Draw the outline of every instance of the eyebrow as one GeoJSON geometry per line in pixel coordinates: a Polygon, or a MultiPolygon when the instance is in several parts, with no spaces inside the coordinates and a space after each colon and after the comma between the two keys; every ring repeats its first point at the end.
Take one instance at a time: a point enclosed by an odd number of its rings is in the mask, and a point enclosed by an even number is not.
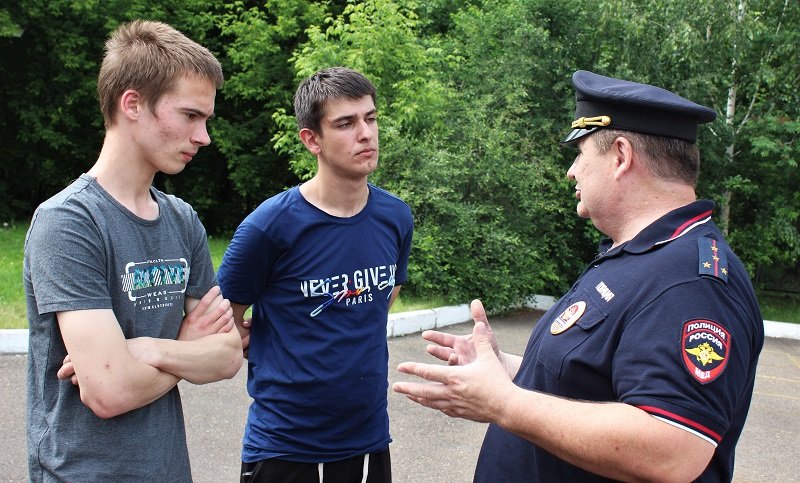
{"type": "Polygon", "coordinates": [[[215,113],[211,112],[210,114],[198,109],[192,108],[184,108],[183,110],[186,112],[195,114],[199,116],[204,117],[208,119],[211,119],[215,117],[215,113]]]}
{"type": "MultiPolygon", "coordinates": [[[[348,114],[346,115],[340,116],[330,120],[330,123],[334,124],[346,120],[351,120],[360,117],[359,114],[348,114]]],[[[364,114],[364,116],[369,116],[377,113],[377,109],[372,109],[364,114]]]]}

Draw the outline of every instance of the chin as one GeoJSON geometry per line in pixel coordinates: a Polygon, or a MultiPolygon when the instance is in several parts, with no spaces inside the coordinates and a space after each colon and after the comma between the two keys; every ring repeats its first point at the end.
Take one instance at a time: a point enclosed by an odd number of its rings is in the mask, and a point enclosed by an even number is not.
{"type": "Polygon", "coordinates": [[[161,170],[161,172],[169,176],[181,173],[184,169],[185,169],[186,165],[182,165],[180,166],[176,166],[161,170]]]}

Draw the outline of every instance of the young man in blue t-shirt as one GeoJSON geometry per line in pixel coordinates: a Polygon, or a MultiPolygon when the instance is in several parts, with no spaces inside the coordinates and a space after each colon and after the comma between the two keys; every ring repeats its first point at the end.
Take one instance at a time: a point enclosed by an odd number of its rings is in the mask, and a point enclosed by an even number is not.
{"type": "Polygon", "coordinates": [[[253,399],[245,427],[241,482],[308,482],[329,481],[378,483],[391,481],[387,403],[388,349],[386,341],[388,310],[406,279],[413,229],[411,210],[401,199],[367,182],[378,162],[378,128],[374,85],[359,72],[335,66],[318,72],[299,85],[294,101],[299,135],[306,148],[317,157],[318,169],[313,179],[266,200],[240,224],[228,248],[217,276],[224,295],[232,301],[236,323],[244,338],[248,338],[248,392],[253,399]],[[244,313],[252,306],[252,319],[244,321],[244,313]]]}

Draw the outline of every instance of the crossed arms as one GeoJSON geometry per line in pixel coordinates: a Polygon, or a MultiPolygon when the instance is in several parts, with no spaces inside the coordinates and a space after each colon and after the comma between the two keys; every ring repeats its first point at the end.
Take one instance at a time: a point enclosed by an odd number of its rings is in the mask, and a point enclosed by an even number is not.
{"type": "Polygon", "coordinates": [[[59,379],[72,381],[79,389],[82,402],[100,418],[110,418],[149,404],[167,393],[182,379],[197,384],[203,384],[233,377],[242,365],[242,341],[234,328],[233,315],[229,301],[223,298],[218,287],[212,287],[202,299],[186,297],[185,316],[182,321],[177,340],[144,337],[125,339],[112,309],[67,311],[57,313],[57,319],[68,354],[57,374],[59,379]]]}

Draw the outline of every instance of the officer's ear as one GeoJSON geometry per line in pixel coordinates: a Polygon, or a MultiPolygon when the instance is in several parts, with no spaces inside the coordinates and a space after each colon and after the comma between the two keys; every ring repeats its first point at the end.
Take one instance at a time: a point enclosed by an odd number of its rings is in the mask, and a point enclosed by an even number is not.
{"type": "Polygon", "coordinates": [[[615,179],[618,179],[630,172],[637,161],[636,158],[636,153],[630,141],[625,136],[618,136],[613,142],[609,150],[613,156],[613,166],[615,179]]]}

